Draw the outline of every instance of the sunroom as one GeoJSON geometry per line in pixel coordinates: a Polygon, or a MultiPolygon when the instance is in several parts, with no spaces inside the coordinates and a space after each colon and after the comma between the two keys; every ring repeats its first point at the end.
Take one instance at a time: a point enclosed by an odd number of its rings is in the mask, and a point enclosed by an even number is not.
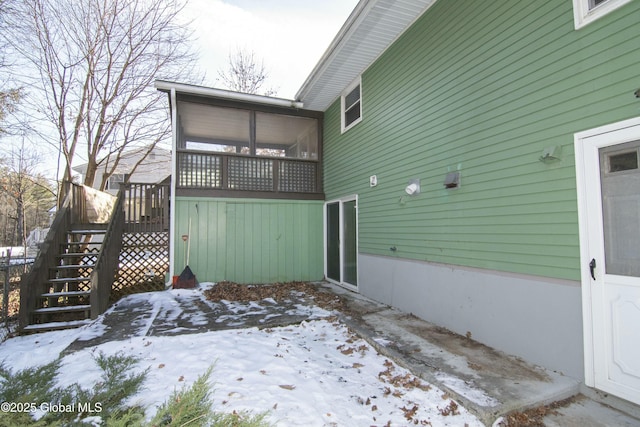
{"type": "Polygon", "coordinates": [[[179,273],[188,264],[200,281],[230,280],[245,283],[261,283],[292,280],[317,280],[323,277],[322,209],[324,197],[322,189],[322,113],[303,109],[300,102],[163,81],[157,81],[156,88],[169,94],[172,118],[172,193],[170,241],[170,263],[173,276],[179,273]]]}

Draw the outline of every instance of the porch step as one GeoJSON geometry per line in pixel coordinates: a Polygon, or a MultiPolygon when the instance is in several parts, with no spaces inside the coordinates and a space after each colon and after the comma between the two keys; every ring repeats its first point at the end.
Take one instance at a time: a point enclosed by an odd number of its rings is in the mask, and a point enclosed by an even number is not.
{"type": "Polygon", "coordinates": [[[85,246],[87,247],[92,246],[96,248],[100,247],[102,244],[102,242],[83,242],[79,241],[81,242],[63,242],[59,244],[61,248],[77,246],[85,246]]]}
{"type": "Polygon", "coordinates": [[[39,314],[51,314],[72,312],[89,311],[91,310],[91,305],[86,305],[66,306],[62,306],[41,308],[34,310],[34,313],[39,314]]]}
{"type": "Polygon", "coordinates": [[[79,224],[71,225],[70,230],[69,228],[68,234],[102,234],[106,233],[107,226],[109,225],[100,223],[98,224],[79,224]]]}
{"type": "Polygon", "coordinates": [[[77,258],[78,257],[96,257],[98,256],[98,252],[70,252],[66,253],[62,253],[56,256],[61,259],[73,257],[77,258]]]}
{"type": "Polygon", "coordinates": [[[78,320],[62,322],[52,322],[37,324],[31,324],[25,327],[23,330],[28,333],[34,333],[50,331],[61,330],[75,328],[83,326],[89,324],[92,320],[87,319],[85,320],[78,320]]]}
{"type": "Polygon", "coordinates": [[[44,293],[40,295],[40,296],[44,298],[69,297],[90,296],[91,292],[92,291],[86,290],[88,291],[82,291],[54,292],[44,293]]]}
{"type": "Polygon", "coordinates": [[[91,273],[95,267],[95,264],[76,264],[72,265],[61,265],[49,268],[50,273],[49,277],[54,277],[58,279],[62,278],[71,277],[77,277],[88,278],[91,273]]]}
{"type": "Polygon", "coordinates": [[[96,264],[71,264],[67,265],[60,265],[53,267],[50,268],[50,270],[59,270],[80,269],[85,269],[94,268],[96,264]]]}
{"type": "Polygon", "coordinates": [[[89,277],[71,277],[69,278],[58,278],[50,279],[49,278],[48,283],[54,284],[69,283],[78,283],[87,282],[91,280],[91,278],[89,277]]]}

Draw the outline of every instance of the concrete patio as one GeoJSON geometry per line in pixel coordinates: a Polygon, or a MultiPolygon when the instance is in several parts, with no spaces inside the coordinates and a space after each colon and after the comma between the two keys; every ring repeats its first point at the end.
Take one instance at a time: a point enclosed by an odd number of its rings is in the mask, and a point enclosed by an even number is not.
{"type": "MultiPolygon", "coordinates": [[[[390,307],[328,283],[317,283],[318,291],[339,296],[341,301],[340,309],[331,312],[372,345],[380,353],[392,359],[418,376],[444,390],[488,426],[501,426],[500,416],[515,411],[522,411],[571,398],[546,413],[543,423],[548,426],[640,426],[640,420],[580,394],[581,386],[577,380],[529,364],[520,359],[505,354],[390,307]]],[[[106,330],[98,337],[76,340],[64,352],[68,353],[109,340],[121,340],[133,336],[158,336],[197,333],[205,331],[251,327],[264,328],[289,325],[326,315],[326,311],[318,307],[312,297],[295,291],[285,300],[264,299],[258,304],[237,304],[232,301],[204,302],[200,290],[181,290],[174,293],[174,309],[159,309],[154,304],[154,293],[150,293],[148,300],[136,299],[135,305],[123,299],[107,312],[102,322],[106,330]]],[[[624,409],[638,417],[637,408],[629,403],[624,409]]]]}

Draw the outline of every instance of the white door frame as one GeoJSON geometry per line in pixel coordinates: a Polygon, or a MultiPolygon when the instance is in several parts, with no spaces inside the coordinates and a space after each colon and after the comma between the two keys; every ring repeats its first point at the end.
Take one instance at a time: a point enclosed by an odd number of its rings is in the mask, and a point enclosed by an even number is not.
{"type": "Polygon", "coordinates": [[[605,257],[603,246],[590,243],[590,236],[602,234],[603,226],[602,198],[600,182],[600,149],[606,147],[617,145],[638,140],[640,136],[640,117],[627,120],[576,133],[574,137],[579,226],[583,321],[585,372],[585,385],[595,388],[596,378],[596,369],[594,332],[599,325],[594,325],[594,318],[602,313],[594,313],[593,297],[597,297],[593,288],[594,284],[602,281],[603,269],[596,266],[595,273],[596,281],[592,280],[591,274],[588,266],[591,259],[599,260],[598,264],[604,267],[605,257]],[[587,192],[591,193],[591,197],[587,197],[587,192]]]}
{"type": "MultiPolygon", "coordinates": [[[[326,280],[353,291],[358,291],[359,285],[355,285],[345,282],[343,272],[344,268],[343,264],[344,254],[344,211],[343,206],[344,202],[355,201],[356,215],[356,261],[359,256],[359,231],[358,194],[350,195],[331,200],[325,202],[323,212],[324,253],[324,275],[326,280]],[[340,242],[339,246],[340,268],[340,280],[336,281],[328,277],[327,241],[327,205],[339,202],[339,230],[340,242]]],[[[359,269],[360,263],[357,260],[356,277],[360,278],[359,269]]]]}

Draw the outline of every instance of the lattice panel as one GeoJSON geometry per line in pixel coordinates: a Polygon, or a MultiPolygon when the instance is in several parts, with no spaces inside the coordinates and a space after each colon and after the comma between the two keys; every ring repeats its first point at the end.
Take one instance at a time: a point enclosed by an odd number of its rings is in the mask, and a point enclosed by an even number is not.
{"type": "Polygon", "coordinates": [[[239,190],[273,191],[273,160],[267,159],[233,157],[229,158],[228,185],[228,189],[239,190]]]}
{"type": "Polygon", "coordinates": [[[187,188],[191,187],[196,188],[220,188],[222,180],[222,158],[216,155],[200,153],[178,153],[178,185],[187,188]]]}
{"type": "Polygon", "coordinates": [[[279,190],[285,192],[316,192],[316,163],[286,162],[283,161],[280,166],[279,175],[279,190]]]}
{"type": "Polygon", "coordinates": [[[112,289],[112,299],[115,300],[125,295],[141,292],[160,290],[164,289],[165,277],[169,268],[169,237],[168,232],[142,232],[140,233],[124,233],[123,238],[123,245],[120,256],[120,268],[112,289]]]}

